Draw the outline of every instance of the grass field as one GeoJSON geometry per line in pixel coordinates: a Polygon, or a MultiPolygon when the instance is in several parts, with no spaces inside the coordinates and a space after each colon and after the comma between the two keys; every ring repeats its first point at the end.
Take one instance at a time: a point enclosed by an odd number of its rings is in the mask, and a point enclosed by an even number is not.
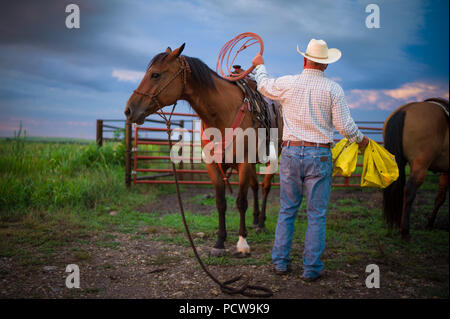
{"type": "MultiPolygon", "coordinates": [[[[174,193],[174,185],[125,187],[123,162],[124,146],[120,143],[107,143],[100,149],[93,143],[60,143],[28,142],[20,138],[0,141],[0,258],[10,258],[22,266],[43,266],[51,263],[60,249],[65,247],[71,251],[72,257],[80,262],[89,261],[91,256],[83,246],[92,243],[103,249],[119,249],[122,244],[116,240],[116,233],[125,234],[134,240],[148,240],[184,246],[188,245],[176,202],[172,202],[173,210],[164,214],[156,208],[144,213],[138,207],[148,207],[174,193]]],[[[447,229],[425,230],[425,213],[432,208],[438,177],[430,176],[424,186],[412,217],[413,240],[409,243],[402,242],[396,232],[389,233],[382,219],[380,207],[363,200],[378,190],[350,190],[361,195],[359,199],[351,196],[337,198],[331,202],[327,222],[327,253],[324,259],[327,269],[334,270],[340,269],[345,265],[357,265],[369,259],[377,259],[410,276],[439,283],[438,287],[425,292],[423,296],[448,298],[448,201],[439,213],[439,220],[447,221],[447,229]],[[446,259],[447,267],[442,272],[435,271],[433,262],[444,264],[446,259]]],[[[254,251],[262,252],[258,258],[237,259],[227,256],[218,258],[210,256],[204,260],[208,265],[270,265],[270,254],[279,206],[276,202],[268,208],[266,227],[267,231],[263,233],[249,232],[248,240],[254,251]]],[[[205,234],[195,240],[197,244],[212,246],[217,228],[217,215],[214,198],[201,195],[194,195],[185,199],[186,203],[208,208],[209,214],[187,209],[187,218],[192,232],[205,234]]],[[[227,213],[228,245],[233,245],[237,240],[239,217],[233,197],[227,195],[229,209],[227,213]]],[[[300,214],[296,221],[294,245],[302,246],[307,222],[304,214],[300,214]]],[[[246,220],[250,226],[252,218],[251,200],[246,220]]],[[[0,270],[0,280],[8,275],[7,271],[0,270]]],[[[293,253],[294,258],[301,259],[301,250],[293,253]]],[[[172,262],[164,259],[153,261],[159,263],[172,262]]],[[[300,211],[304,210],[304,202],[300,211]]]]}

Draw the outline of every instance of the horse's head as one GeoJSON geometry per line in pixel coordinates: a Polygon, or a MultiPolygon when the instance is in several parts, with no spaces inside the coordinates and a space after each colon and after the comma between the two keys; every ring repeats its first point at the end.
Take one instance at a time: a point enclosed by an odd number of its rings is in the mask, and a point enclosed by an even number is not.
{"type": "Polygon", "coordinates": [[[173,51],[168,47],[165,52],[157,54],[152,60],[141,82],[138,87],[133,93],[128,100],[124,111],[127,121],[139,124],[143,124],[146,117],[156,112],[163,107],[169,105],[174,104],[182,95],[185,83],[188,66],[184,57],[180,57],[185,45],[185,43],[173,51]]]}

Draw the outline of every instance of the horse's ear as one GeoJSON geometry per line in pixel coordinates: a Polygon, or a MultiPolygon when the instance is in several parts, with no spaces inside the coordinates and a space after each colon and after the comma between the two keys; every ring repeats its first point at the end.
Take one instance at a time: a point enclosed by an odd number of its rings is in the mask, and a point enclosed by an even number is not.
{"type": "Polygon", "coordinates": [[[183,43],[180,47],[176,49],[169,54],[172,58],[176,58],[176,57],[180,56],[185,46],[185,43],[183,43]]]}
{"type": "Polygon", "coordinates": [[[166,51],[165,49],[165,52],[170,54],[172,51],[170,47],[167,47],[166,51]]]}

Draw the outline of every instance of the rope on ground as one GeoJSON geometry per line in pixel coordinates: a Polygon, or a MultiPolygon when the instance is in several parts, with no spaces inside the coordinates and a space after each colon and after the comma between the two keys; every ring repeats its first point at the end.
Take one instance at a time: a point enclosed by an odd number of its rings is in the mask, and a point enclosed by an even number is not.
{"type": "MultiPolygon", "coordinates": [[[[258,298],[267,298],[273,296],[273,292],[268,288],[249,284],[251,279],[250,275],[247,274],[238,276],[226,281],[222,282],[215,277],[206,267],[198,253],[190,232],[185,216],[184,208],[182,203],[179,186],[177,173],[175,163],[172,162],[173,176],[174,174],[178,202],[185,230],[192,249],[197,260],[203,270],[208,276],[211,279],[219,286],[222,292],[231,295],[240,294],[244,296],[258,298]],[[240,287],[234,287],[230,285],[239,281],[243,281],[240,287]]],[[[171,130],[170,120],[175,109],[176,103],[175,103],[168,119],[162,112],[158,112],[158,115],[162,117],[166,124],[169,144],[169,149],[172,149],[171,130]]]]}

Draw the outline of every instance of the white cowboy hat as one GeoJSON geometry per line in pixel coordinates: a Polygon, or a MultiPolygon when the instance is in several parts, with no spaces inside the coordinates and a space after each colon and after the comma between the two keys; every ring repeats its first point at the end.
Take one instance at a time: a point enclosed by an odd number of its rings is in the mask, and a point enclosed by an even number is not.
{"type": "Polygon", "coordinates": [[[306,58],[312,61],[323,64],[328,64],[333,63],[337,61],[341,58],[342,54],[340,50],[335,48],[328,49],[326,42],[322,40],[311,39],[308,45],[305,53],[301,52],[297,46],[297,52],[302,55],[306,58]]]}

